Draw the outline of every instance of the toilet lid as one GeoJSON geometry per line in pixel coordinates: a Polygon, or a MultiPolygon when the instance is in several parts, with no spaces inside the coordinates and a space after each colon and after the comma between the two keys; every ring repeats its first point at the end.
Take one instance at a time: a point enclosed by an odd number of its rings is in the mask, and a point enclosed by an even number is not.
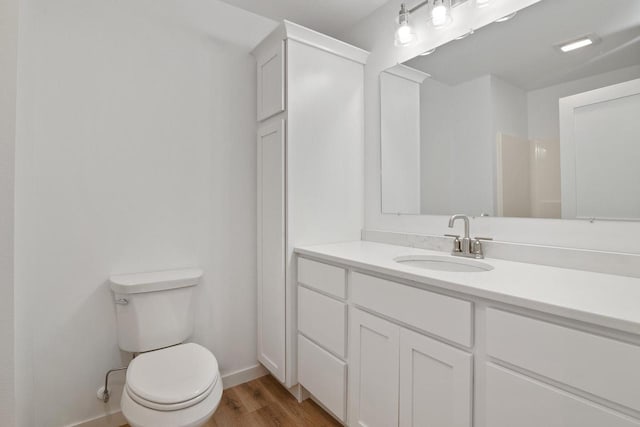
{"type": "Polygon", "coordinates": [[[172,404],[191,400],[206,392],[218,378],[218,366],[217,361],[211,352],[198,344],[189,343],[141,354],[130,363],[126,376],[127,388],[139,397],[147,401],[160,404],[172,404]]]}

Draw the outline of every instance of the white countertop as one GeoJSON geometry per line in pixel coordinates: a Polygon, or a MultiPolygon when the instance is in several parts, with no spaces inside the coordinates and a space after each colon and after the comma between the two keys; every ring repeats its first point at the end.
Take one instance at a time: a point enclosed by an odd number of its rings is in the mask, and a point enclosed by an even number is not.
{"type": "Polygon", "coordinates": [[[636,278],[486,258],[481,261],[495,267],[490,271],[469,273],[437,271],[404,265],[394,261],[395,257],[406,255],[448,255],[448,253],[363,241],[301,247],[295,249],[296,253],[311,257],[445,289],[591,323],[640,335],[640,279],[636,278]]]}

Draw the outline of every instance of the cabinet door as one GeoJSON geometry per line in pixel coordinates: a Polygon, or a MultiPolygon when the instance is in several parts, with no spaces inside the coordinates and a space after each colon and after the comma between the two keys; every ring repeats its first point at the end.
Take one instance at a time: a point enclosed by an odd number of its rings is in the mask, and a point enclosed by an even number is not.
{"type": "Polygon", "coordinates": [[[264,51],[257,59],[257,120],[261,121],[285,110],[285,54],[284,41],[281,40],[271,48],[264,51]]]}
{"type": "Polygon", "coordinates": [[[350,406],[349,425],[367,427],[392,427],[398,425],[398,402],[399,346],[399,327],[389,322],[356,309],[351,309],[350,363],[349,370],[350,406]]]}
{"type": "Polygon", "coordinates": [[[400,328],[400,427],[470,427],[472,423],[472,355],[445,344],[408,330],[400,328]]]}
{"type": "Polygon", "coordinates": [[[258,195],[257,199],[258,217],[257,230],[258,292],[258,360],[282,383],[285,379],[285,156],[284,119],[259,128],[257,142],[257,160],[258,195]]]}
{"type": "Polygon", "coordinates": [[[486,426],[495,427],[640,427],[640,420],[632,418],[600,405],[507,369],[491,363],[486,363],[486,426]]]}

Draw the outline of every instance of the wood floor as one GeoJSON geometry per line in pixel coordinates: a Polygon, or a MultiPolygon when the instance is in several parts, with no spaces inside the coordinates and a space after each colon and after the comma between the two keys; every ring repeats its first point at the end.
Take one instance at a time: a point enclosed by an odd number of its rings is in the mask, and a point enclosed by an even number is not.
{"type": "Polygon", "coordinates": [[[309,398],[300,404],[276,379],[269,375],[225,390],[219,407],[213,417],[205,426],[212,427],[314,427],[342,426],[309,398]]]}

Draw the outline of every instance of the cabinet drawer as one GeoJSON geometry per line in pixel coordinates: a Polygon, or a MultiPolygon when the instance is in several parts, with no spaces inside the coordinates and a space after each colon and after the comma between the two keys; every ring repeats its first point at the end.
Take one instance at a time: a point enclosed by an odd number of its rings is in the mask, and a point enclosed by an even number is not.
{"type": "Polygon", "coordinates": [[[494,309],[487,309],[487,353],[496,358],[592,394],[636,410],[640,410],[640,347],[569,328],[494,309]]]}
{"type": "Polygon", "coordinates": [[[314,288],[331,295],[344,299],[346,299],[346,270],[341,268],[310,260],[303,258],[298,258],[298,282],[312,288],[314,288]]]}
{"type": "Polygon", "coordinates": [[[358,273],[354,273],[352,277],[351,290],[351,298],[354,303],[405,323],[414,327],[468,347],[472,346],[472,303],[420,289],[358,273]]]}
{"type": "Polygon", "coordinates": [[[347,370],[346,363],[330,354],[301,335],[298,335],[298,379],[301,385],[305,388],[329,410],[342,421],[346,421],[346,392],[347,370]]]}
{"type": "Polygon", "coordinates": [[[485,425],[493,427],[608,427],[640,427],[640,421],[628,417],[589,401],[544,384],[535,380],[489,363],[486,367],[486,421],[485,425]]]}
{"type": "Polygon", "coordinates": [[[347,306],[343,303],[303,287],[298,287],[298,330],[313,340],[338,356],[345,357],[346,353],[346,328],[347,306]]]}

